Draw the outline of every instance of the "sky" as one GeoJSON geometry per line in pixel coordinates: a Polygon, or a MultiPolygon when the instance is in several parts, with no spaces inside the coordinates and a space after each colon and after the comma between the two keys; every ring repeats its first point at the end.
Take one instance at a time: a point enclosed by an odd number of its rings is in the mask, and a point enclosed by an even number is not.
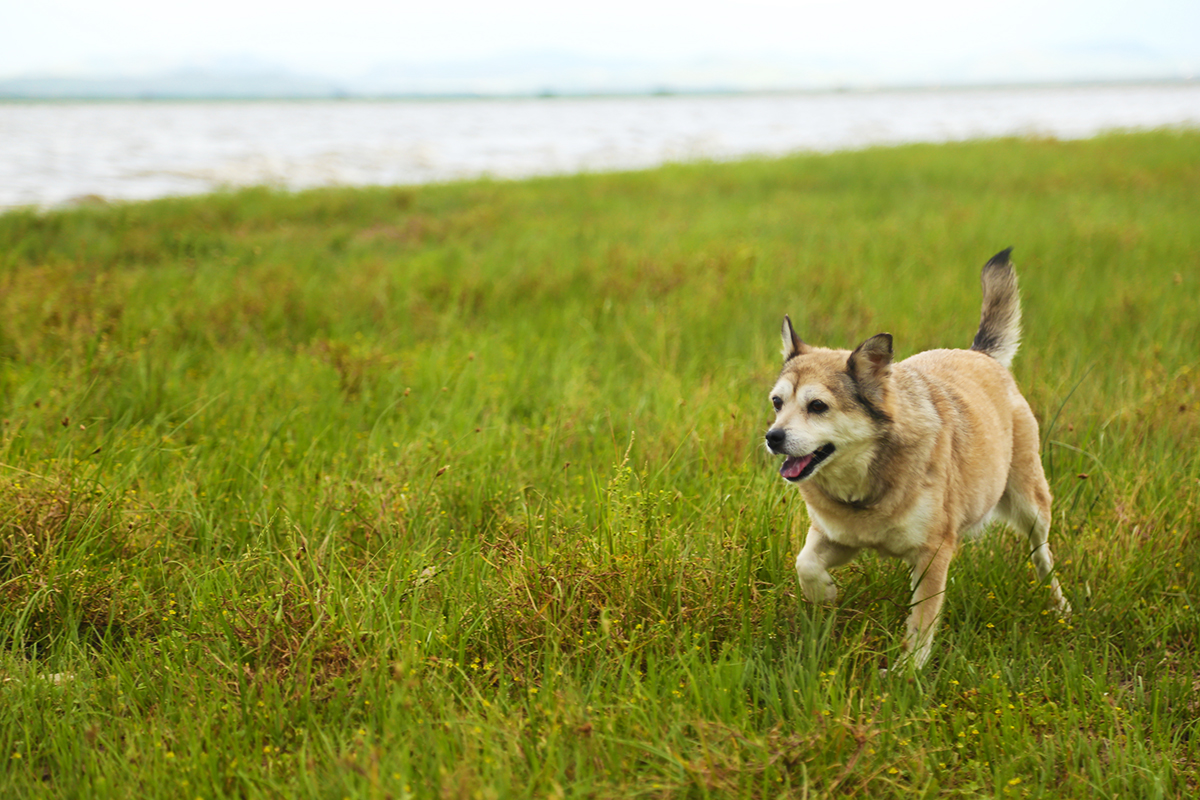
{"type": "Polygon", "coordinates": [[[1001,64],[1010,56],[1029,64],[1029,54],[1047,51],[1144,53],[1189,73],[1200,64],[1200,3],[1195,0],[954,0],[853,0],[817,2],[802,0],[742,0],[722,3],[703,0],[607,0],[603,3],[574,3],[558,0],[215,0],[166,2],[151,0],[0,0],[0,77],[117,71],[231,60],[268,64],[307,74],[350,77],[389,63],[438,65],[539,52],[659,62],[705,59],[828,59],[885,72],[982,59],[1001,64]]]}

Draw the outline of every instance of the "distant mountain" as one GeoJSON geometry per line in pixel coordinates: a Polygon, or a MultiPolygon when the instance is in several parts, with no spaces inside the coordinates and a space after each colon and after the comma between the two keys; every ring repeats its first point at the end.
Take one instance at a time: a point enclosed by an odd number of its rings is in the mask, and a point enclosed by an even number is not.
{"type": "Polygon", "coordinates": [[[0,99],[302,98],[477,95],[485,96],[822,89],[1139,80],[1193,80],[1200,72],[1200,58],[1185,63],[1133,42],[1084,44],[1054,49],[1006,49],[982,51],[978,56],[946,62],[878,58],[874,61],[827,57],[708,57],[673,62],[593,57],[553,52],[527,53],[456,62],[382,64],[357,77],[342,79],[299,74],[251,57],[233,57],[177,66],[110,64],[79,69],[70,74],[19,76],[0,80],[0,99]]]}
{"type": "Polygon", "coordinates": [[[215,71],[198,68],[180,68],[150,75],[66,76],[30,76],[0,80],[0,98],[15,99],[185,99],[218,98],[242,99],[257,98],[310,98],[338,96],[344,90],[332,80],[300,76],[282,69],[239,72],[215,71]]]}
{"type": "Polygon", "coordinates": [[[643,93],[661,91],[744,91],[818,87],[822,82],[822,65],[760,59],[716,57],[675,62],[629,59],[609,59],[554,52],[537,52],[495,57],[471,61],[430,65],[400,62],[381,65],[354,83],[355,88],[370,94],[479,94],[486,95],[643,93]]]}

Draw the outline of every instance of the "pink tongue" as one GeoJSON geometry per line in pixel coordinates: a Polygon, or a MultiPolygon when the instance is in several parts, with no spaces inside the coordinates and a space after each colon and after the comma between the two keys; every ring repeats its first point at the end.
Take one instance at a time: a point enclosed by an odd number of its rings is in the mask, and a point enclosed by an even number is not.
{"type": "Polygon", "coordinates": [[[800,457],[791,456],[787,458],[782,465],[780,469],[780,473],[783,477],[791,479],[797,478],[813,459],[814,455],[810,454],[800,457]]]}

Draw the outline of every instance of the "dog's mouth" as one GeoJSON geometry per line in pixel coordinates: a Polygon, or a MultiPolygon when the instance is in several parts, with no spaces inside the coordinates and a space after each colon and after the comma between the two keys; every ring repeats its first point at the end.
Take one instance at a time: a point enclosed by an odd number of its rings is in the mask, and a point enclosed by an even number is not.
{"type": "Polygon", "coordinates": [[[835,445],[829,443],[809,454],[802,456],[790,456],[786,458],[779,470],[782,477],[792,482],[798,482],[808,477],[814,472],[818,465],[828,458],[835,450],[835,445]]]}

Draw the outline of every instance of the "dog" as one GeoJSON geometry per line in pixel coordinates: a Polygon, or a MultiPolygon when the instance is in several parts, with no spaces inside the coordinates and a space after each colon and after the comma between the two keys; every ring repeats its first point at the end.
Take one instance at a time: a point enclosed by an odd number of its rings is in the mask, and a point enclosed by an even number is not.
{"type": "Polygon", "coordinates": [[[779,471],[783,478],[799,487],[811,524],[795,565],[803,595],[813,603],[834,603],[838,590],[828,570],[848,563],[864,548],[904,560],[911,569],[912,594],[902,658],[918,669],[928,661],[947,586],[948,568],[961,537],[998,518],[1028,537],[1032,560],[1060,615],[1071,612],[1055,573],[1048,541],[1052,498],[1039,455],[1039,424],[1008,370],[1020,340],[1020,300],[1009,247],[989,260],[981,271],[983,299],[980,325],[970,349],[932,349],[893,364],[892,335],[880,332],[851,351],[816,347],[802,341],[785,315],[782,328],[784,366],[769,396],[777,417],[764,436],[768,452],[785,457],[779,471]]]}

